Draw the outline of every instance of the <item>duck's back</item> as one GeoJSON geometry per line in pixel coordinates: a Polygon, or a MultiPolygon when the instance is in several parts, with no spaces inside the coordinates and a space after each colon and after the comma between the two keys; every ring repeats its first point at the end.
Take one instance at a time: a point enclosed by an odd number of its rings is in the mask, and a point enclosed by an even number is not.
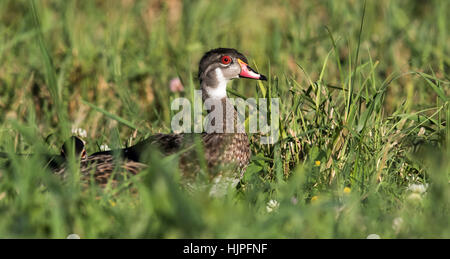
{"type": "MultiPolygon", "coordinates": [[[[201,166],[199,150],[203,151],[205,162],[212,178],[227,172],[231,173],[233,178],[240,179],[249,161],[250,155],[249,142],[246,133],[233,134],[207,133],[198,134],[188,133],[182,134],[155,134],[133,146],[123,149],[98,152],[91,155],[80,161],[80,171],[85,180],[94,179],[97,184],[105,184],[110,179],[113,172],[125,173],[136,174],[147,167],[147,155],[151,149],[157,149],[165,155],[169,155],[179,153],[180,157],[179,161],[182,177],[188,181],[196,178],[201,166]],[[196,148],[196,138],[202,145],[201,149],[196,148]]],[[[56,173],[62,175],[66,172],[66,168],[60,168],[56,173]]]]}

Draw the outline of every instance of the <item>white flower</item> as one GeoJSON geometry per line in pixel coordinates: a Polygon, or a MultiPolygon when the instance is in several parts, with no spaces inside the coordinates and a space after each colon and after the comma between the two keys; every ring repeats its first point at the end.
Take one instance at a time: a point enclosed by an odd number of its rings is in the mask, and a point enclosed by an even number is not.
{"type": "Polygon", "coordinates": [[[100,146],[100,150],[103,151],[107,151],[111,150],[109,146],[107,144],[103,144],[100,146]]]}
{"type": "Polygon", "coordinates": [[[417,202],[422,200],[422,196],[418,193],[411,193],[407,198],[408,200],[412,202],[416,202],[417,200],[417,202]]]}
{"type": "Polygon", "coordinates": [[[279,207],[279,202],[275,200],[271,199],[273,200],[270,200],[267,204],[266,209],[268,213],[269,211],[269,213],[275,210],[279,207]]]}
{"type": "Polygon", "coordinates": [[[381,237],[379,235],[375,234],[369,234],[366,239],[381,239],[381,237]]]}
{"type": "Polygon", "coordinates": [[[408,190],[414,193],[422,194],[425,193],[428,187],[428,184],[410,184],[407,189],[408,190]]]}
{"type": "Polygon", "coordinates": [[[403,219],[401,217],[397,217],[393,220],[392,227],[396,232],[400,232],[399,231],[401,228],[403,224],[403,219]]]}
{"type": "Polygon", "coordinates": [[[87,133],[85,129],[79,128],[72,128],[72,131],[71,131],[73,135],[76,135],[80,137],[85,138],[87,137],[87,133]]]}
{"type": "Polygon", "coordinates": [[[80,236],[76,234],[72,234],[68,235],[66,239],[80,239],[80,236]]]}

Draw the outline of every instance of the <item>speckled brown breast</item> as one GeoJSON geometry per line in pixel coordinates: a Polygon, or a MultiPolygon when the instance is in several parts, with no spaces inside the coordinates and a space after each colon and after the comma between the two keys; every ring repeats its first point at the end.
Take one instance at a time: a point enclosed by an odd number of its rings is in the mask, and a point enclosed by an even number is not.
{"type": "Polygon", "coordinates": [[[250,153],[248,137],[245,133],[231,134],[223,134],[213,133],[211,134],[206,134],[203,139],[204,143],[205,151],[205,156],[208,162],[208,167],[213,168],[218,166],[231,165],[237,168],[240,174],[242,174],[249,162],[250,157],[250,153]]]}
{"type": "MultiPolygon", "coordinates": [[[[226,172],[236,178],[240,179],[242,176],[249,162],[250,157],[250,153],[248,137],[245,133],[235,134],[227,134],[213,133],[207,134],[200,134],[203,146],[204,156],[210,178],[213,178],[226,172]]],[[[188,181],[196,178],[200,170],[200,157],[195,148],[192,148],[180,156],[180,167],[183,178],[188,181]]],[[[173,138],[182,139],[179,143],[183,143],[182,147],[185,148],[194,145],[194,134],[171,134],[173,138]]],[[[170,152],[165,154],[170,154],[170,152]]]]}

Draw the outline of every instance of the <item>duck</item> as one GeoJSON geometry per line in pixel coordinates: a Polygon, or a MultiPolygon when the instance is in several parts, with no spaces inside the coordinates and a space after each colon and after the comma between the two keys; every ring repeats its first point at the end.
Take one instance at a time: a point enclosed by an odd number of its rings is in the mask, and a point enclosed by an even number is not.
{"type": "MultiPolygon", "coordinates": [[[[227,122],[226,117],[231,116],[236,123],[237,113],[234,106],[227,106],[227,88],[231,80],[244,78],[258,80],[267,80],[266,76],[257,72],[248,65],[248,60],[243,54],[232,48],[218,48],[207,51],[199,61],[198,78],[203,102],[209,101],[211,105],[207,111],[207,115],[222,106],[223,121],[213,121],[208,124],[202,133],[172,133],[166,134],[160,133],[153,135],[142,141],[127,148],[96,152],[81,159],[80,164],[80,171],[83,178],[88,179],[94,179],[97,184],[106,185],[109,180],[115,181],[118,174],[113,174],[116,170],[134,175],[148,167],[145,160],[146,150],[156,149],[166,156],[180,152],[179,165],[183,185],[187,186],[198,177],[200,169],[198,155],[192,146],[196,143],[196,137],[202,143],[209,180],[217,186],[218,182],[227,187],[230,186],[235,187],[242,178],[251,156],[250,143],[247,134],[243,132],[226,133],[227,122]]],[[[55,171],[62,176],[66,170],[64,166],[55,171]]]]}

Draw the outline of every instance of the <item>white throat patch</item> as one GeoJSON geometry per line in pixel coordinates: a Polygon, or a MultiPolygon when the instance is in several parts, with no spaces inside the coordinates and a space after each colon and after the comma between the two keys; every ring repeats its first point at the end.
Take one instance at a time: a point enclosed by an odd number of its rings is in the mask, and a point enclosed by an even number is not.
{"type": "Polygon", "coordinates": [[[225,98],[227,95],[226,90],[227,84],[229,80],[228,80],[224,77],[222,72],[220,68],[215,68],[216,78],[218,82],[218,86],[215,88],[210,87],[206,87],[206,88],[208,95],[210,98],[219,99],[225,98]]]}

